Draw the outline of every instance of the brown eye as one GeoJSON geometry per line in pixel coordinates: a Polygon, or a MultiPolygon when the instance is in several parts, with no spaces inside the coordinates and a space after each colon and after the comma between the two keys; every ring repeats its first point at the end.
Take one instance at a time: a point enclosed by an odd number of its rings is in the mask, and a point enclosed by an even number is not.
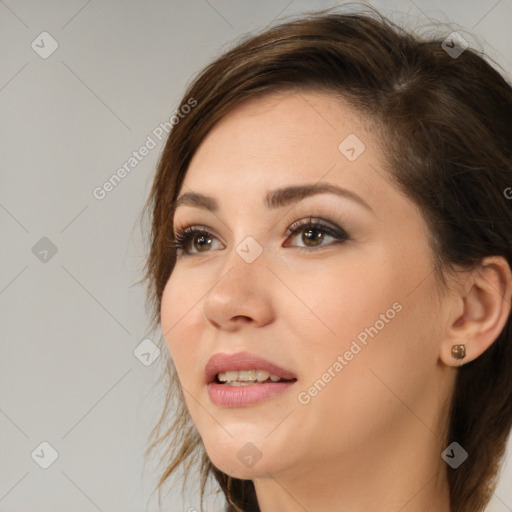
{"type": "Polygon", "coordinates": [[[198,234],[200,235],[196,235],[193,239],[193,244],[195,249],[199,252],[207,252],[212,245],[212,238],[207,235],[203,234],[198,234]]]}
{"type": "Polygon", "coordinates": [[[307,230],[303,231],[302,240],[306,246],[313,247],[317,246],[317,245],[321,244],[324,238],[324,233],[320,229],[312,228],[307,230]]]}
{"type": "Polygon", "coordinates": [[[340,227],[333,223],[326,220],[311,218],[303,219],[296,222],[289,227],[286,232],[287,240],[284,246],[288,247],[292,246],[305,249],[314,249],[339,243],[343,243],[351,239],[348,233],[340,227]]]}
{"type": "Polygon", "coordinates": [[[173,245],[177,251],[178,255],[197,255],[197,254],[210,252],[216,249],[222,249],[224,248],[222,244],[215,235],[213,235],[208,227],[204,226],[190,226],[185,228],[178,227],[174,228],[173,245]]]}

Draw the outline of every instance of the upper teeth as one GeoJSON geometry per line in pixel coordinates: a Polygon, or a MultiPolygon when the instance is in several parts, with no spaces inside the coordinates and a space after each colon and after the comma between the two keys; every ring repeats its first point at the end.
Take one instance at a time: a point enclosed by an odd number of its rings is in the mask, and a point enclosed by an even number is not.
{"type": "Polygon", "coordinates": [[[270,378],[274,383],[282,379],[279,376],[273,375],[268,372],[264,370],[257,370],[255,369],[253,370],[230,371],[224,372],[220,372],[218,375],[218,380],[222,382],[237,381],[258,381],[262,382],[267,380],[270,378]]]}

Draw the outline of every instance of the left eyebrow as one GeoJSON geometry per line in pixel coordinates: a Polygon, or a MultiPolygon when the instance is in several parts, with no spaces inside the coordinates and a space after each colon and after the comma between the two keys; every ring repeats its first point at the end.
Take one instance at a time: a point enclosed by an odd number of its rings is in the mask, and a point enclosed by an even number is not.
{"type": "MultiPolygon", "coordinates": [[[[369,204],[353,191],[327,183],[315,184],[308,184],[297,186],[291,186],[278,189],[271,191],[265,196],[264,203],[267,208],[272,209],[281,208],[311,196],[324,193],[330,193],[353,200],[371,212],[373,211],[369,204]]],[[[181,205],[186,205],[218,213],[219,205],[215,198],[194,192],[189,192],[181,195],[175,202],[174,211],[181,205]]]]}
{"type": "Polygon", "coordinates": [[[323,193],[330,193],[353,200],[371,212],[373,211],[369,204],[353,191],[327,183],[320,183],[318,184],[309,184],[297,186],[292,186],[279,189],[269,192],[265,198],[265,205],[269,208],[273,209],[283,207],[301,200],[307,197],[323,193]]]}

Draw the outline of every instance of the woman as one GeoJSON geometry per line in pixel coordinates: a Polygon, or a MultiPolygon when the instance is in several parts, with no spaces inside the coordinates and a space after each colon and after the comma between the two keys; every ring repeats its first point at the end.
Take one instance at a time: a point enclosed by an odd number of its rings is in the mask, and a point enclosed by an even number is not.
{"type": "Polygon", "coordinates": [[[155,327],[159,324],[173,363],[166,363],[169,388],[164,411],[149,450],[166,441],[166,468],[158,487],[181,468],[189,472],[194,461],[201,463],[202,495],[207,477],[214,475],[227,501],[226,511],[397,511],[478,512],[489,502],[512,422],[512,334],[510,317],[512,242],[512,89],[502,76],[455,34],[446,39],[423,40],[375,14],[322,12],[275,27],[244,41],[208,66],[191,84],[180,105],[181,118],[169,135],[146,207],[153,218],[146,278],[155,327]],[[171,427],[161,434],[163,419],[173,413],[171,427]],[[175,398],[177,414],[167,408],[175,398]]]}

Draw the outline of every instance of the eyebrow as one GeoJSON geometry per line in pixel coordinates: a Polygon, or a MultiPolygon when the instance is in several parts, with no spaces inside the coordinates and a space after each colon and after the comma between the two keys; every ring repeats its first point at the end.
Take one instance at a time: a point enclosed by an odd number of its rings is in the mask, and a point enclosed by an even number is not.
{"type": "MultiPolygon", "coordinates": [[[[308,184],[297,186],[291,186],[278,189],[271,191],[265,196],[264,203],[267,208],[271,209],[275,209],[290,205],[308,197],[324,193],[331,193],[346,198],[350,199],[358,203],[366,209],[373,212],[369,204],[353,191],[339,187],[335,185],[327,183],[308,184]]],[[[196,192],[189,192],[181,195],[175,202],[174,211],[180,206],[185,205],[208,210],[214,212],[218,212],[219,205],[216,199],[196,192]]]]}

